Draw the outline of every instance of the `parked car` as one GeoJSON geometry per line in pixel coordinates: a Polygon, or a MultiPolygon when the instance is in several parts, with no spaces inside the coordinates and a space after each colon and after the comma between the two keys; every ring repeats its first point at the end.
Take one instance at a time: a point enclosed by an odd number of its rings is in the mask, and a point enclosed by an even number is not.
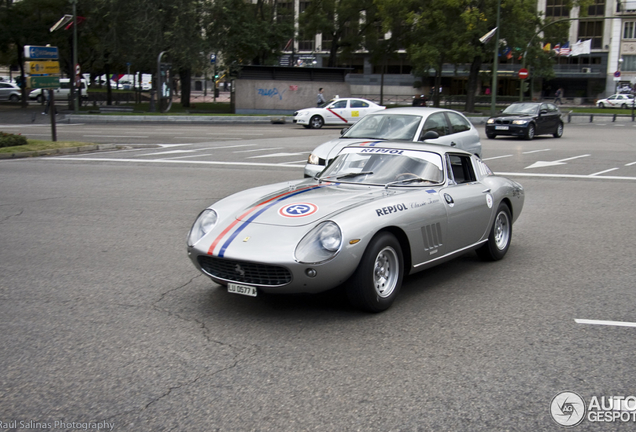
{"type": "Polygon", "coordinates": [[[630,94],[613,94],[607,98],[598,100],[596,105],[600,108],[621,108],[625,109],[627,108],[631,108],[634,103],[634,95],[630,94]]]}
{"type": "Polygon", "coordinates": [[[336,155],[346,146],[362,142],[392,140],[400,140],[414,142],[424,142],[452,146],[469,152],[476,155],[481,156],[482,150],[479,133],[469,120],[459,112],[447,109],[418,107],[396,108],[384,110],[368,115],[353,126],[343,131],[341,137],[322,144],[312,151],[305,166],[304,173],[305,177],[312,177],[321,172],[336,155]]]}
{"type": "Polygon", "coordinates": [[[505,256],[511,244],[512,227],[522,211],[524,200],[524,188],[514,181],[494,175],[484,162],[472,154],[447,146],[389,142],[369,142],[346,147],[317,179],[306,179],[258,187],[234,194],[211,205],[198,216],[187,238],[187,253],[196,268],[232,293],[255,297],[263,293],[317,293],[338,287],[344,289],[353,306],[366,311],[379,312],[390,307],[398,294],[404,277],[474,250],[482,259],[496,261],[505,256]]]}
{"type": "Polygon", "coordinates": [[[489,139],[493,139],[499,135],[514,136],[524,138],[530,140],[538,135],[551,134],[556,138],[560,138],[563,134],[564,126],[559,108],[554,103],[536,102],[519,102],[512,104],[506,108],[499,114],[488,119],[486,125],[486,135],[489,139]]]}
{"type": "Polygon", "coordinates": [[[0,83],[0,100],[8,100],[12,102],[18,102],[21,98],[21,89],[16,85],[10,82],[2,81],[0,83]]]}
{"type": "Polygon", "coordinates": [[[320,129],[323,125],[351,125],[370,113],[385,109],[386,107],[364,99],[354,98],[337,98],[323,107],[311,108],[304,109],[294,112],[293,118],[293,122],[308,128],[320,129]]]}
{"type": "MultiPolygon", "coordinates": [[[[70,93],[70,78],[60,78],[60,87],[54,90],[54,96],[56,101],[66,101],[70,93]]],[[[41,104],[44,100],[43,89],[33,89],[29,94],[29,100],[35,100],[41,104]]],[[[86,80],[82,78],[81,83],[81,96],[84,100],[88,98],[87,89],[88,91],[88,84],[86,80]]]]}

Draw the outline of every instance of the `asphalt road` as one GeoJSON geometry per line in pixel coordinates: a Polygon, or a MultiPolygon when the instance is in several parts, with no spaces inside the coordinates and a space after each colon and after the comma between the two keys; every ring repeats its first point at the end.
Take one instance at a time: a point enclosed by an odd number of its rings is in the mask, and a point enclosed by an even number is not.
{"type": "MultiPolygon", "coordinates": [[[[306,130],[292,125],[197,126],[59,125],[59,139],[136,145],[127,150],[65,156],[0,161],[0,430],[54,429],[79,430],[104,422],[115,431],[532,431],[561,429],[550,415],[551,400],[562,391],[576,392],[589,402],[592,397],[636,396],[635,327],[588,324],[582,319],[636,323],[634,298],[636,155],[633,124],[567,125],[563,139],[539,138],[529,142],[503,138],[484,140],[484,158],[494,171],[509,174],[526,188],[526,206],[514,229],[511,249],[503,261],[483,264],[473,253],[406,279],[400,296],[389,311],[374,315],[354,311],[337,291],[313,296],[263,296],[256,299],[229,294],[196,271],[185,254],[185,236],[197,213],[214,201],[248,187],[300,177],[308,153],[317,144],[338,135],[339,129],[306,130]]],[[[587,417],[576,430],[633,430],[634,422],[593,422],[587,417]]],[[[13,125],[13,130],[33,136],[41,126],[13,125]]]]}

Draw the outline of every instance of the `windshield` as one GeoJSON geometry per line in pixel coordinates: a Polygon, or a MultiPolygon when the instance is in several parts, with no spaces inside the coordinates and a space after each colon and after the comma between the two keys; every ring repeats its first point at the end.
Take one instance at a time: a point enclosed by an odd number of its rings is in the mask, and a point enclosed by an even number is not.
{"type": "Polygon", "coordinates": [[[409,186],[429,185],[444,182],[442,159],[440,155],[432,152],[409,150],[361,147],[351,147],[343,150],[337,157],[320,175],[321,180],[378,185],[409,186]]]}
{"type": "Polygon", "coordinates": [[[538,104],[530,103],[517,103],[519,104],[514,104],[507,107],[503,112],[505,114],[519,114],[532,115],[536,114],[538,108],[538,104]]]}
{"type": "Polygon", "coordinates": [[[351,127],[341,138],[403,140],[408,140],[413,141],[422,117],[417,115],[393,114],[383,114],[379,115],[369,115],[363,118],[351,127]]]}

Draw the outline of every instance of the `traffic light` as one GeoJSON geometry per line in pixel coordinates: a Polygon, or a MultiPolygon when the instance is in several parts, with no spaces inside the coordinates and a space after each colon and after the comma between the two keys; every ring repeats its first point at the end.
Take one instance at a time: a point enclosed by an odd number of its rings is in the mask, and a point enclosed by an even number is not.
{"type": "Polygon", "coordinates": [[[529,87],[529,83],[528,81],[524,81],[523,83],[523,87],[522,87],[524,92],[528,91],[529,87]]]}

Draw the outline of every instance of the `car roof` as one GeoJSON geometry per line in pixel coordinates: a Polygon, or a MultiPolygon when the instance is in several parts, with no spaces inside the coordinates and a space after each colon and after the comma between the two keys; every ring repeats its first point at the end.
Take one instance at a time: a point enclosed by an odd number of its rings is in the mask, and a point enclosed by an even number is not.
{"type": "MultiPolygon", "coordinates": [[[[344,148],[382,148],[408,150],[425,151],[441,154],[439,155],[452,154],[463,154],[468,156],[472,156],[472,154],[463,150],[440,144],[430,144],[419,142],[418,143],[412,142],[381,141],[371,147],[369,145],[369,140],[367,142],[352,144],[344,148]]],[[[372,144],[375,141],[371,141],[372,144]]]]}
{"type": "Polygon", "coordinates": [[[423,115],[428,115],[437,112],[453,112],[462,114],[454,110],[442,108],[430,107],[401,107],[397,108],[387,108],[386,110],[378,111],[367,115],[377,115],[400,114],[423,115]]]}

